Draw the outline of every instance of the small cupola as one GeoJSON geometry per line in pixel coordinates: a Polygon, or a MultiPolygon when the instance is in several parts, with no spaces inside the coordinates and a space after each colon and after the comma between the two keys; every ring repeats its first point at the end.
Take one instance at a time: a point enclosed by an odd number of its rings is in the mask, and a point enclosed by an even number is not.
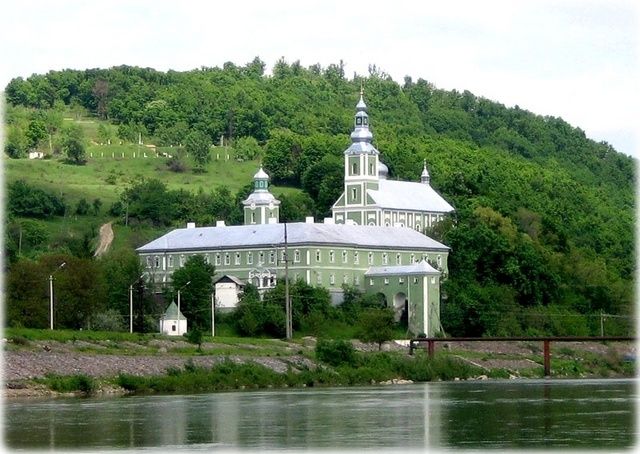
{"type": "Polygon", "coordinates": [[[255,191],[267,191],[268,187],[268,183],[269,177],[268,175],[261,166],[259,170],[253,177],[254,181],[254,187],[255,191]]]}
{"type": "Polygon", "coordinates": [[[423,160],[423,170],[421,176],[421,183],[425,184],[429,184],[430,182],[430,176],[426,166],[426,160],[427,159],[423,160]]]}

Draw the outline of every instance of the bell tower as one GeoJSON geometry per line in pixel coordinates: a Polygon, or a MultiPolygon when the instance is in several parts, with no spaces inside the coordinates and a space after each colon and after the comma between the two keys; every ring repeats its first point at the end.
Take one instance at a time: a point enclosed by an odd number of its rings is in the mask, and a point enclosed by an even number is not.
{"type": "Polygon", "coordinates": [[[366,105],[363,98],[364,91],[361,89],[359,101],[356,106],[356,112],[354,118],[354,129],[350,135],[352,143],[344,153],[344,167],[345,171],[344,182],[345,187],[344,196],[344,208],[352,213],[349,218],[357,224],[364,224],[364,212],[368,204],[367,189],[377,190],[379,186],[378,164],[379,158],[379,152],[372,144],[373,135],[369,127],[369,119],[366,105]]]}

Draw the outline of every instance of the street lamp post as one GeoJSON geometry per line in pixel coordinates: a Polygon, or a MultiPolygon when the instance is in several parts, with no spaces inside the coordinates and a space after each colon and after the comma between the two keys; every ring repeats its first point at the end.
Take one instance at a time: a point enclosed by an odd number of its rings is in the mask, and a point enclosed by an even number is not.
{"type": "Polygon", "coordinates": [[[212,333],[212,337],[216,336],[215,335],[215,295],[213,292],[211,295],[211,309],[212,333]]]}
{"type": "Polygon", "coordinates": [[[129,286],[129,292],[130,318],[130,333],[133,333],[133,284],[138,282],[138,281],[144,277],[144,273],[136,279],[136,281],[129,286]]]}
{"type": "Polygon", "coordinates": [[[190,285],[191,281],[189,281],[179,289],[177,293],[178,309],[178,333],[180,333],[180,329],[181,311],[180,312],[181,304],[181,293],[182,289],[183,289],[189,285],[190,285]]]}
{"type": "Polygon", "coordinates": [[[54,330],[54,293],[53,280],[53,276],[57,271],[65,266],[67,262],[63,262],[50,274],[49,279],[50,301],[50,330],[54,330]]]}

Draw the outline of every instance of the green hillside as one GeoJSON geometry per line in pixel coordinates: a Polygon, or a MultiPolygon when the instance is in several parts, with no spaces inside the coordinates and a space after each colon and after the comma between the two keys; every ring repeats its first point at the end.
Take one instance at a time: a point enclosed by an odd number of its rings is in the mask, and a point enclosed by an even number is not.
{"type": "MultiPolygon", "coordinates": [[[[264,63],[257,59],[241,67],[229,62],[221,68],[203,68],[183,73],[123,66],[108,69],[66,70],[12,80],[5,89],[7,104],[6,179],[9,185],[19,180],[63,199],[67,209],[52,222],[9,203],[7,238],[9,276],[23,259],[16,253],[20,232],[24,232],[19,254],[41,263],[46,254],[58,252],[82,254],[82,242],[95,242],[96,225],[111,219],[116,222],[117,246],[125,253],[149,236],[191,220],[205,225],[220,219],[239,221],[239,202],[260,162],[272,178],[274,195],[284,192],[282,214],[288,220],[302,219],[305,215],[326,216],[342,189],[342,152],[346,147],[360,87],[364,86],[375,143],[393,178],[417,181],[426,159],[433,186],[456,207],[455,217],[427,233],[452,247],[442,309],[445,332],[456,335],[553,334],[599,334],[601,313],[607,314],[606,334],[627,334],[632,328],[634,261],[634,160],[586,137],[583,131],[558,118],[540,116],[518,107],[511,108],[471,93],[441,90],[424,80],[406,77],[402,85],[374,69],[369,75],[346,78],[342,65],[302,67],[299,63],[277,62],[270,77],[264,74],[264,63]],[[222,136],[226,147],[214,147],[202,172],[183,146],[200,133],[217,146],[222,136]],[[79,125],[86,149],[85,165],[73,165],[64,158],[71,124],[79,125]],[[76,219],[86,228],[56,241],[53,226],[76,219]],[[162,152],[182,157],[172,164],[167,157],[140,157],[138,138],[162,152]],[[74,214],[82,198],[90,205],[97,197],[102,201],[96,213],[74,214]],[[39,149],[52,157],[38,162],[23,159],[28,149],[39,149]],[[217,150],[230,150],[230,160],[216,160],[217,150]],[[24,233],[31,229],[30,240],[25,242],[24,233]]],[[[33,193],[34,199],[45,200],[43,194],[33,193]]]]}

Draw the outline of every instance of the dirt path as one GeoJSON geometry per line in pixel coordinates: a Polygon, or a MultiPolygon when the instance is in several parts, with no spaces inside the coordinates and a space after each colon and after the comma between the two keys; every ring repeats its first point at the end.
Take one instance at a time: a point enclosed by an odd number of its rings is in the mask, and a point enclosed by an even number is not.
{"type": "Polygon", "coordinates": [[[114,236],[112,226],[112,221],[102,225],[99,232],[100,240],[99,244],[93,256],[99,257],[107,252],[113,240],[114,236]]]}

